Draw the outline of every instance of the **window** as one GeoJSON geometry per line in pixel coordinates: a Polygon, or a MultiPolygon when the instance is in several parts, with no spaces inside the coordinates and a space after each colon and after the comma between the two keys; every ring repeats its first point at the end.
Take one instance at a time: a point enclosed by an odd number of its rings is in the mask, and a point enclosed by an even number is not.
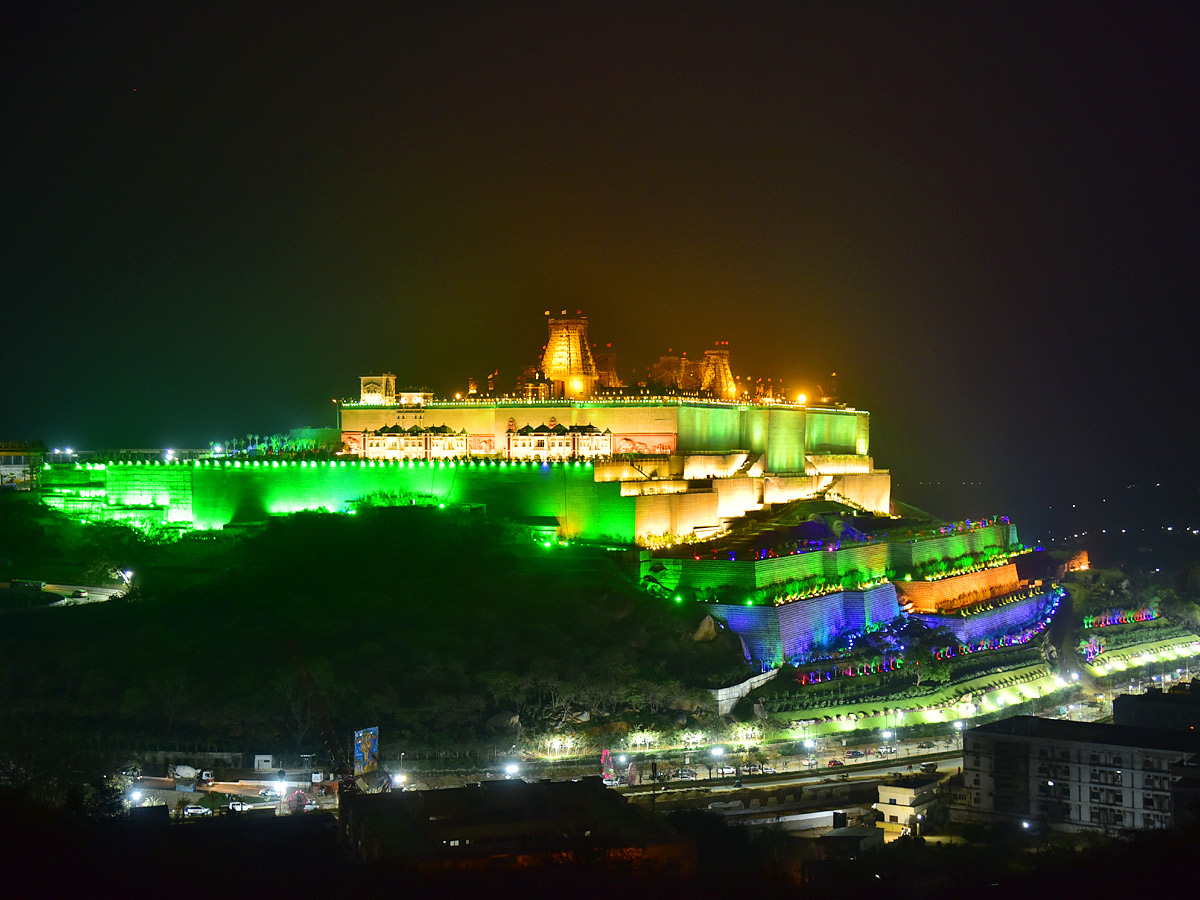
{"type": "Polygon", "coordinates": [[[889,816],[888,821],[892,823],[898,823],[898,816],[894,815],[890,815],[892,816],[889,816]]]}

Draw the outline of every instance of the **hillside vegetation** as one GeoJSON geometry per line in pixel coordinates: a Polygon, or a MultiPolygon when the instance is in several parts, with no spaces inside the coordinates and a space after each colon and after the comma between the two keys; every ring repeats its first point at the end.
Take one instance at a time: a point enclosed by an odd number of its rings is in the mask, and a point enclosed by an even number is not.
{"type": "Polygon", "coordinates": [[[117,525],[77,525],[19,499],[5,498],[0,508],[6,576],[93,583],[113,568],[134,570],[134,591],[125,599],[63,609],[10,612],[0,635],[0,713],[9,736],[55,732],[98,747],[206,746],[292,753],[320,748],[320,707],[324,704],[338,733],[373,724],[411,750],[469,746],[500,739],[486,725],[497,711],[517,714],[525,734],[586,717],[592,729],[660,723],[684,710],[694,718],[711,716],[711,695],[703,688],[739,679],[745,672],[737,646],[692,641],[698,613],[642,596],[601,550],[536,545],[518,530],[477,511],[429,508],[367,510],[354,517],[310,512],[273,520],[253,533],[196,535],[169,542],[148,541],[117,525]],[[309,688],[315,679],[322,697],[314,703],[309,688]]]}

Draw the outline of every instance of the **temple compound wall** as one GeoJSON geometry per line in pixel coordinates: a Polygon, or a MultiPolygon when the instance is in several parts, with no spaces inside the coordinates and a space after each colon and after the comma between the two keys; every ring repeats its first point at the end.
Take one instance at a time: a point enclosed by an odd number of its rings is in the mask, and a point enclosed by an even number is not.
{"type": "Polygon", "coordinates": [[[786,662],[799,660],[834,645],[844,635],[861,633],[872,625],[889,623],[900,614],[895,588],[890,584],[884,584],[865,591],[843,591],[777,605],[746,606],[737,604],[701,603],[710,616],[726,625],[743,640],[749,661],[776,667],[786,662]]]}

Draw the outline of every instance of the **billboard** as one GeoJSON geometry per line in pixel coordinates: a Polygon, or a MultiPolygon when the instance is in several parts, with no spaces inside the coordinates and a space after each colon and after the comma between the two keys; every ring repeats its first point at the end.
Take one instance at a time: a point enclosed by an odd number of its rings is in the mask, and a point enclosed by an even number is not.
{"type": "Polygon", "coordinates": [[[378,769],[378,726],[354,732],[354,775],[356,776],[378,769]]]}

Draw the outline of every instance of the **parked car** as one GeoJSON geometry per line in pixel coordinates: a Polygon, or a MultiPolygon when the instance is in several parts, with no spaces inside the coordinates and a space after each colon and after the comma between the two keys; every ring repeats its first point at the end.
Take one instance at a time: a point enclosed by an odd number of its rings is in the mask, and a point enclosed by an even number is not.
{"type": "Polygon", "coordinates": [[[744,766],[743,769],[744,773],[749,774],[761,774],[762,768],[760,765],[751,763],[744,766]]]}
{"type": "Polygon", "coordinates": [[[897,747],[893,745],[886,745],[878,748],[877,752],[883,754],[893,754],[897,752],[897,747]]]}
{"type": "Polygon", "coordinates": [[[697,780],[697,773],[691,769],[685,768],[677,770],[672,774],[672,778],[676,780],[697,780]]]}
{"type": "Polygon", "coordinates": [[[232,801],[227,806],[228,810],[235,812],[243,812],[252,808],[252,804],[242,801],[232,801]]]}
{"type": "Polygon", "coordinates": [[[853,749],[846,751],[846,757],[853,759],[865,757],[866,753],[863,751],[853,749]]]}
{"type": "Polygon", "coordinates": [[[74,598],[87,598],[89,595],[89,591],[82,589],[77,589],[72,592],[71,596],[74,598]]]}
{"type": "Polygon", "coordinates": [[[921,765],[921,772],[925,774],[936,774],[938,771],[938,766],[936,762],[927,762],[921,765]]]}
{"type": "Polygon", "coordinates": [[[928,741],[923,741],[917,745],[919,749],[931,749],[935,747],[935,743],[928,741]]]}
{"type": "Polygon", "coordinates": [[[763,774],[772,775],[777,774],[777,770],[773,767],[765,765],[761,767],[761,773],[763,774]]]}
{"type": "Polygon", "coordinates": [[[716,767],[715,772],[718,776],[724,776],[735,775],[737,771],[736,767],[723,765],[716,767]]]}
{"type": "Polygon", "coordinates": [[[839,759],[832,759],[828,761],[827,767],[839,767],[844,766],[844,762],[839,759]]]}
{"type": "Polygon", "coordinates": [[[303,809],[304,812],[309,812],[316,811],[320,808],[314,800],[310,799],[305,802],[303,809]]]}
{"type": "Polygon", "coordinates": [[[259,796],[262,798],[273,801],[277,801],[282,799],[282,795],[278,790],[271,788],[265,788],[259,791],[259,796]]]}
{"type": "Polygon", "coordinates": [[[187,805],[184,810],[184,817],[203,816],[212,816],[212,809],[197,805],[187,805]]]}

